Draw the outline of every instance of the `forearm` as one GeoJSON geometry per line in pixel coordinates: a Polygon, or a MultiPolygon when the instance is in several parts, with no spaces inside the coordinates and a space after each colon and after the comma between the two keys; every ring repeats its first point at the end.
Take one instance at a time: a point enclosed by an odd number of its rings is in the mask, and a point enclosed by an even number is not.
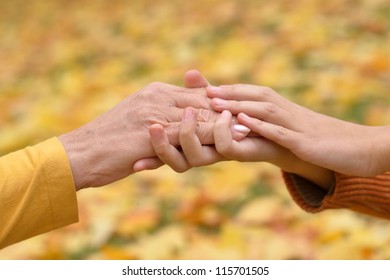
{"type": "Polygon", "coordinates": [[[296,202],[306,211],[316,213],[327,209],[344,208],[374,216],[390,219],[390,213],[389,209],[390,201],[389,189],[390,185],[390,173],[385,171],[390,170],[390,149],[388,143],[390,139],[390,126],[383,126],[379,127],[368,127],[371,133],[361,135],[361,140],[368,144],[365,147],[366,151],[360,153],[356,150],[356,157],[369,154],[371,156],[363,158],[367,164],[367,172],[375,175],[371,176],[352,176],[329,171],[315,166],[306,166],[301,163],[300,168],[293,170],[285,170],[283,176],[289,191],[296,202]],[[323,186],[331,186],[331,190],[327,189],[322,191],[323,186]]]}

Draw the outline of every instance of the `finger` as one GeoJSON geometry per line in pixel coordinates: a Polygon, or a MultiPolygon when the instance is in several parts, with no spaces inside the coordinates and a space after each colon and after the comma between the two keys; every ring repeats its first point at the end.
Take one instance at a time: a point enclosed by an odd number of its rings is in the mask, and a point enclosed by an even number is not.
{"type": "Polygon", "coordinates": [[[212,107],[217,111],[229,110],[233,115],[237,115],[242,112],[252,117],[256,118],[279,125],[285,126],[292,129],[295,123],[291,123],[293,118],[292,113],[289,113],[284,109],[273,103],[268,102],[246,101],[225,100],[217,98],[212,99],[212,107]]]}
{"type": "Polygon", "coordinates": [[[154,148],[156,154],[162,162],[168,165],[177,172],[183,172],[189,169],[190,167],[185,157],[173,146],[169,142],[168,136],[165,132],[163,126],[156,124],[150,127],[149,131],[153,148],[154,148]]]}
{"type": "MultiPolygon", "coordinates": [[[[219,115],[219,113],[211,109],[204,109],[200,108],[202,109],[196,109],[198,117],[198,122],[207,122],[214,123],[217,119],[219,115]]],[[[183,113],[184,108],[171,107],[170,110],[169,118],[169,122],[176,122],[180,123],[182,119],[183,113]]]]}
{"type": "Polygon", "coordinates": [[[169,93],[176,107],[184,109],[184,108],[189,107],[207,109],[211,110],[211,99],[207,96],[205,87],[189,88],[171,87],[169,93]]]}
{"type": "Polygon", "coordinates": [[[156,169],[164,165],[164,164],[159,158],[155,157],[153,158],[146,158],[136,161],[133,165],[133,170],[134,172],[138,172],[146,170],[151,170],[156,169]]]}
{"type": "Polygon", "coordinates": [[[249,128],[254,132],[282,146],[290,150],[294,151],[301,140],[302,134],[281,126],[262,121],[256,118],[252,118],[244,113],[239,113],[238,118],[239,122],[249,128]]]}
{"type": "Polygon", "coordinates": [[[146,90],[149,94],[153,94],[158,93],[163,94],[169,97],[170,101],[172,102],[171,106],[181,108],[183,109],[190,106],[196,108],[211,109],[210,104],[210,98],[207,97],[205,87],[191,88],[186,88],[159,82],[154,82],[149,85],[147,90],[146,90]]]}
{"type": "Polygon", "coordinates": [[[186,108],[184,111],[180,131],[180,143],[187,160],[191,166],[200,166],[209,165],[225,159],[212,148],[207,146],[202,146],[202,145],[196,133],[197,121],[196,111],[191,108],[186,108]]]}
{"type": "MultiPolygon", "coordinates": [[[[206,122],[214,124],[218,118],[220,114],[216,112],[208,110],[202,109],[196,109],[197,120],[198,124],[202,122],[206,122]]],[[[234,115],[232,122],[231,131],[234,139],[238,141],[246,137],[250,130],[244,126],[236,124],[239,123],[234,115]]],[[[212,130],[208,131],[207,132],[203,130],[206,126],[205,126],[200,125],[197,129],[197,134],[199,138],[199,136],[202,138],[203,133],[212,134],[212,130]]],[[[210,143],[213,144],[215,143],[210,143]]]]}
{"type": "Polygon", "coordinates": [[[277,105],[282,107],[292,103],[268,87],[259,86],[244,84],[236,84],[234,85],[226,85],[218,87],[213,87],[211,86],[206,88],[207,96],[211,98],[215,98],[215,97],[228,100],[249,101],[254,101],[271,102],[277,105]]]}
{"type": "MultiPolygon", "coordinates": [[[[197,130],[197,134],[200,138],[203,145],[214,144],[214,140],[213,135],[214,124],[220,114],[220,113],[214,111],[203,109],[196,109],[197,113],[197,119],[198,123],[197,130]]],[[[175,146],[179,145],[179,139],[178,139],[180,127],[181,122],[184,110],[179,108],[171,107],[171,122],[166,125],[169,137],[171,143],[175,146]]],[[[246,137],[250,133],[250,129],[249,129],[242,125],[239,125],[235,116],[232,127],[231,125],[231,130],[233,135],[233,139],[238,141],[246,137]]]]}
{"type": "Polygon", "coordinates": [[[225,111],[221,114],[221,118],[217,121],[214,132],[216,144],[215,144],[217,151],[229,159],[248,162],[249,161],[260,161],[269,160],[280,156],[280,151],[279,146],[269,141],[264,138],[254,137],[248,137],[240,141],[236,141],[232,139],[228,128],[229,123],[231,120],[231,115],[229,111],[225,111]]]}
{"type": "MultiPolygon", "coordinates": [[[[215,141],[214,140],[214,122],[198,122],[196,128],[196,134],[199,140],[202,145],[214,145],[215,141]]],[[[169,143],[173,146],[178,147],[182,144],[180,144],[179,136],[181,123],[176,122],[174,123],[170,123],[166,125],[165,129],[166,135],[167,133],[169,139],[169,143]]],[[[230,125],[230,129],[233,139],[237,141],[244,139],[247,135],[251,134],[250,129],[241,124],[234,124],[234,123],[230,125]]]]}
{"type": "Polygon", "coordinates": [[[237,147],[237,142],[233,140],[231,132],[229,128],[231,123],[232,117],[231,113],[228,111],[223,111],[219,118],[215,124],[214,132],[215,144],[217,151],[222,155],[228,158],[233,159],[236,157],[234,152],[236,145],[237,147]]]}
{"type": "MultiPolygon", "coordinates": [[[[177,122],[181,122],[182,115],[183,113],[183,109],[171,106],[169,109],[169,122],[173,122],[171,123],[177,122]]],[[[210,117],[211,119],[211,116],[210,117]]]]}
{"type": "Polygon", "coordinates": [[[190,70],[186,72],[184,76],[184,81],[185,87],[190,88],[206,87],[209,85],[210,85],[206,78],[198,71],[196,70],[190,70]]]}

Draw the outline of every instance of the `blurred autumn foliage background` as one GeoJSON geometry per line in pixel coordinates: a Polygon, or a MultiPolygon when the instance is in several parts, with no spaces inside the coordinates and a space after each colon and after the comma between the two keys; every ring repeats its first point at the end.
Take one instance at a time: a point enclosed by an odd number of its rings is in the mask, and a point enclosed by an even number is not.
{"type": "MultiPolygon", "coordinates": [[[[283,95],[312,109],[348,120],[371,125],[390,124],[390,2],[386,0],[285,0],[277,1],[245,0],[241,1],[213,0],[182,1],[100,0],[76,1],[66,0],[44,1],[0,0],[0,153],[4,154],[74,129],[90,120],[154,80],[181,85],[184,71],[199,68],[213,84],[250,83],[273,87],[283,95]]],[[[305,213],[297,207],[287,193],[278,169],[265,163],[240,163],[228,162],[177,174],[166,167],[138,174],[104,188],[79,192],[80,223],[30,239],[0,251],[1,259],[346,259],[390,259],[390,223],[344,210],[328,211],[314,215],[305,213]]]]}

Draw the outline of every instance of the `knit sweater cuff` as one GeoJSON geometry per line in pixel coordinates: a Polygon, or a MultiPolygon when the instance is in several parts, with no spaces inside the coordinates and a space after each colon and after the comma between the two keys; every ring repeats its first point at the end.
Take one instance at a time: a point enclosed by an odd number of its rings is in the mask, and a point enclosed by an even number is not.
{"type": "Polygon", "coordinates": [[[334,183],[330,190],[326,191],[318,186],[303,178],[287,172],[283,172],[283,177],[288,189],[294,200],[302,209],[308,212],[315,213],[328,209],[333,209],[346,208],[358,212],[378,217],[390,219],[390,171],[374,177],[361,177],[351,176],[335,173],[334,183]]]}

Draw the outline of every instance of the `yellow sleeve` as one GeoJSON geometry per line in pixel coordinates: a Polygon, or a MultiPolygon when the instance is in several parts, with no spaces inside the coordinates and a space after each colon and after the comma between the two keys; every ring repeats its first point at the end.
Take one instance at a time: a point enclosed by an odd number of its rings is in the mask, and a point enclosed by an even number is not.
{"type": "Polygon", "coordinates": [[[28,238],[78,221],[78,213],[76,193],[72,174],[69,162],[64,149],[60,141],[55,137],[33,146],[11,153],[0,158],[0,248],[4,247],[28,238]]]}

